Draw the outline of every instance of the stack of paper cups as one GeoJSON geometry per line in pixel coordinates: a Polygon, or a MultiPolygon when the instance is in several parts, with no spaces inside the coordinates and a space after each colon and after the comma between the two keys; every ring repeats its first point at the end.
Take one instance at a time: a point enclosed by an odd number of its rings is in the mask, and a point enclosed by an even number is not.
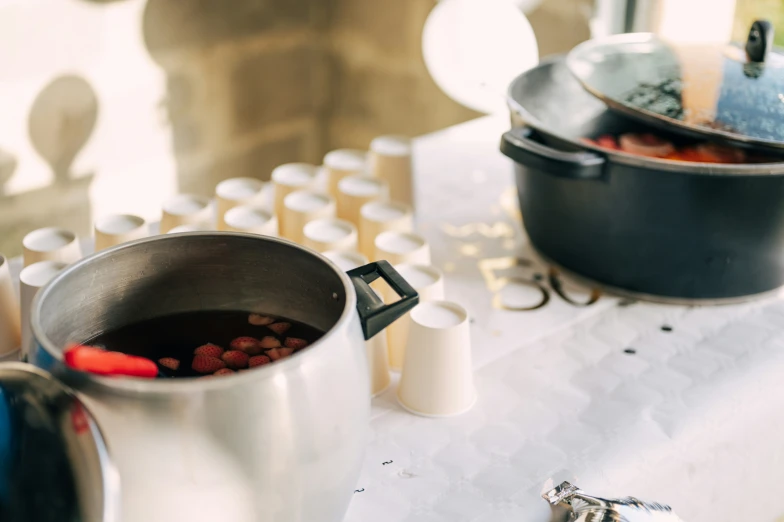
{"type": "Polygon", "coordinates": [[[388,200],[388,188],[385,182],[368,176],[349,176],[342,179],[338,185],[337,208],[337,217],[351,222],[358,226],[360,221],[360,211],[363,205],[370,202],[388,200]]]}
{"type": "Polygon", "coordinates": [[[55,261],[43,261],[31,265],[24,268],[20,274],[20,303],[22,322],[22,330],[21,359],[26,361],[31,352],[33,339],[32,340],[30,322],[32,302],[39,289],[45,286],[53,278],[65,268],[68,264],[55,261]]]}
{"type": "Polygon", "coordinates": [[[227,231],[243,232],[269,236],[276,236],[278,232],[278,226],[276,218],[269,212],[263,209],[248,205],[233,208],[226,212],[224,219],[227,231]]]}
{"type": "MultiPolygon", "coordinates": [[[[435,267],[429,265],[407,264],[401,264],[394,267],[398,272],[419,294],[420,303],[424,302],[444,299],[444,285],[442,273],[435,267]]],[[[394,370],[399,370],[403,367],[408,339],[410,313],[403,316],[393,323],[386,329],[389,358],[389,366],[394,370]]],[[[387,304],[397,300],[398,296],[387,285],[384,289],[384,299],[387,304]]]]}
{"type": "Polygon", "coordinates": [[[309,222],[303,229],[304,245],[315,250],[320,253],[331,250],[338,251],[354,251],[357,247],[357,234],[356,227],[351,223],[347,221],[334,218],[327,218],[309,222]]]}
{"type": "Polygon", "coordinates": [[[338,198],[338,183],[345,177],[365,174],[367,170],[367,152],[353,149],[339,149],[330,152],[325,156],[323,162],[327,177],[327,190],[332,197],[338,198]]]}
{"type": "Polygon", "coordinates": [[[261,202],[262,194],[264,183],[258,179],[252,178],[233,178],[222,181],[216,186],[217,216],[217,230],[226,230],[226,225],[224,220],[224,216],[227,211],[237,206],[261,202]]]}
{"type": "Polygon", "coordinates": [[[144,219],[138,216],[123,214],[106,216],[96,221],[94,226],[95,232],[95,252],[127,242],[142,238],[148,236],[148,230],[144,219]]]}
{"type": "Polygon", "coordinates": [[[202,232],[214,230],[206,224],[189,224],[187,225],[182,225],[171,228],[167,233],[168,234],[182,233],[193,232],[202,232]]]}
{"type": "Polygon", "coordinates": [[[162,208],[162,218],[160,224],[160,233],[164,234],[168,233],[177,227],[190,225],[198,227],[206,227],[213,222],[210,202],[208,198],[190,194],[179,194],[166,201],[162,208]]]}
{"type": "Polygon", "coordinates": [[[20,319],[20,312],[9,268],[9,262],[4,256],[0,255],[0,358],[8,356],[18,350],[21,342],[20,319]]]}
{"type": "Polygon", "coordinates": [[[463,308],[455,303],[443,301],[421,303],[411,311],[411,320],[408,343],[408,353],[405,359],[398,391],[398,400],[402,407],[415,414],[432,417],[439,417],[457,415],[470,409],[476,401],[476,392],[474,387],[468,314],[463,308]]]}
{"type": "Polygon", "coordinates": [[[274,211],[278,221],[279,229],[283,229],[285,220],[284,205],[284,200],[287,195],[295,191],[314,188],[318,172],[318,167],[307,163],[290,163],[279,166],[272,171],[271,179],[273,184],[274,192],[274,211]]]}
{"type": "Polygon", "coordinates": [[[401,136],[383,136],[375,138],[371,143],[369,156],[370,170],[373,176],[386,181],[390,188],[390,196],[392,200],[404,202],[412,206],[414,206],[412,180],[412,154],[411,139],[401,136]]]}
{"type": "Polygon", "coordinates": [[[409,232],[387,231],[378,235],[375,240],[375,252],[374,261],[385,260],[394,265],[403,263],[422,264],[430,264],[431,260],[430,249],[429,245],[423,237],[417,234],[409,232]]]}
{"type": "Polygon", "coordinates": [[[284,198],[284,217],[280,230],[282,237],[301,244],[304,240],[303,229],[308,223],[315,220],[336,217],[336,205],[334,199],[328,195],[309,190],[294,191],[284,198]]]}
{"type": "Polygon", "coordinates": [[[386,231],[409,232],[413,231],[413,217],[411,207],[403,203],[393,202],[371,202],[362,206],[360,213],[360,218],[358,230],[359,238],[359,251],[372,260],[376,262],[375,240],[378,235],[386,231]]]}
{"type": "Polygon", "coordinates": [[[49,260],[70,263],[80,260],[82,253],[76,235],[69,231],[54,227],[49,227],[36,230],[29,233],[23,238],[23,251],[24,267],[38,262],[49,260]]]}

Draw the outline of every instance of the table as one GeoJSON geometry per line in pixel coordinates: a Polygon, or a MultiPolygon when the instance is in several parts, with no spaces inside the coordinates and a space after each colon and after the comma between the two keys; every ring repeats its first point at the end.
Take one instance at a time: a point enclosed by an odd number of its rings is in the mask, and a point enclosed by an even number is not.
{"type": "Polygon", "coordinates": [[[373,402],[372,436],[363,473],[345,522],[547,522],[549,509],[539,495],[542,490],[567,478],[594,495],[638,497],[671,505],[686,522],[748,521],[773,522],[784,514],[784,497],[775,494],[784,484],[784,392],[780,384],[784,369],[784,301],[781,294],[748,304],[706,308],[638,303],[601,295],[552,275],[527,244],[516,207],[511,162],[498,152],[500,134],[509,127],[505,116],[483,118],[419,138],[415,141],[418,227],[432,245],[435,264],[446,272],[446,297],[464,305],[472,317],[472,342],[479,402],[467,415],[446,419],[419,418],[405,412],[396,404],[394,386],[373,402]]]}

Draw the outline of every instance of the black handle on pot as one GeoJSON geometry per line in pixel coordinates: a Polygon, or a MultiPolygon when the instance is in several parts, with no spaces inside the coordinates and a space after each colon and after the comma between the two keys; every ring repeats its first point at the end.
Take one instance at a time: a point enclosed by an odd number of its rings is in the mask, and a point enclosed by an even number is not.
{"type": "Polygon", "coordinates": [[[773,25],[768,20],[756,20],[752,25],[748,36],[745,48],[749,61],[758,63],[765,62],[772,47],[773,47],[774,33],[773,25]]]}
{"type": "Polygon", "coordinates": [[[365,339],[368,340],[384,329],[417,305],[419,301],[418,294],[411,285],[400,276],[387,261],[377,261],[346,272],[353,282],[357,296],[357,309],[360,319],[365,339]],[[369,285],[380,277],[401,297],[399,301],[386,305],[369,285]]]}
{"type": "Polygon", "coordinates": [[[501,152],[513,160],[527,167],[539,170],[554,176],[575,179],[600,179],[603,175],[605,161],[604,157],[590,151],[572,152],[560,151],[532,139],[534,131],[528,126],[508,131],[503,135],[500,148],[501,152]]]}

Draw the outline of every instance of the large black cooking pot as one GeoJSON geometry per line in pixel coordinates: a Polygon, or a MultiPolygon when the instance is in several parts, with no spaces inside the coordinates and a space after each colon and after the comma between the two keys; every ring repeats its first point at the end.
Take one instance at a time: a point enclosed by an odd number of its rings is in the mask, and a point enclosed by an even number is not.
{"type": "MultiPolygon", "coordinates": [[[[650,130],[645,124],[610,111],[604,103],[585,91],[565,66],[563,57],[553,58],[519,76],[508,89],[513,128],[502,137],[501,151],[515,161],[516,178],[524,226],[535,249],[559,267],[617,292],[655,300],[708,303],[744,300],[784,286],[784,162],[728,165],[680,162],[629,155],[588,145],[579,140],[583,137],[650,130]]],[[[690,139],[656,130],[676,143],[690,139]]]]}

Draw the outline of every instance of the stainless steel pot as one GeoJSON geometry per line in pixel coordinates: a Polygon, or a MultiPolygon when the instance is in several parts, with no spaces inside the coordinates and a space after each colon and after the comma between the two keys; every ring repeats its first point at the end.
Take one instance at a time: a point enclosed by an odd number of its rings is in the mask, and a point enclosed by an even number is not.
{"type": "Polygon", "coordinates": [[[359,268],[346,275],[326,258],[289,242],[268,237],[225,233],[193,233],[153,237],[103,251],[70,267],[39,292],[32,310],[32,329],[36,342],[30,361],[74,389],[97,421],[120,476],[122,522],[212,521],[336,522],[342,519],[358,479],[369,423],[370,389],[364,341],[417,304],[417,294],[384,261],[359,268]],[[245,310],[285,316],[328,332],[317,343],[287,359],[255,370],[217,379],[159,379],[110,378],[70,371],[62,362],[62,348],[71,342],[86,340],[103,331],[158,316],[200,310],[245,310]],[[367,285],[381,275],[403,298],[385,307],[367,285]]]}

